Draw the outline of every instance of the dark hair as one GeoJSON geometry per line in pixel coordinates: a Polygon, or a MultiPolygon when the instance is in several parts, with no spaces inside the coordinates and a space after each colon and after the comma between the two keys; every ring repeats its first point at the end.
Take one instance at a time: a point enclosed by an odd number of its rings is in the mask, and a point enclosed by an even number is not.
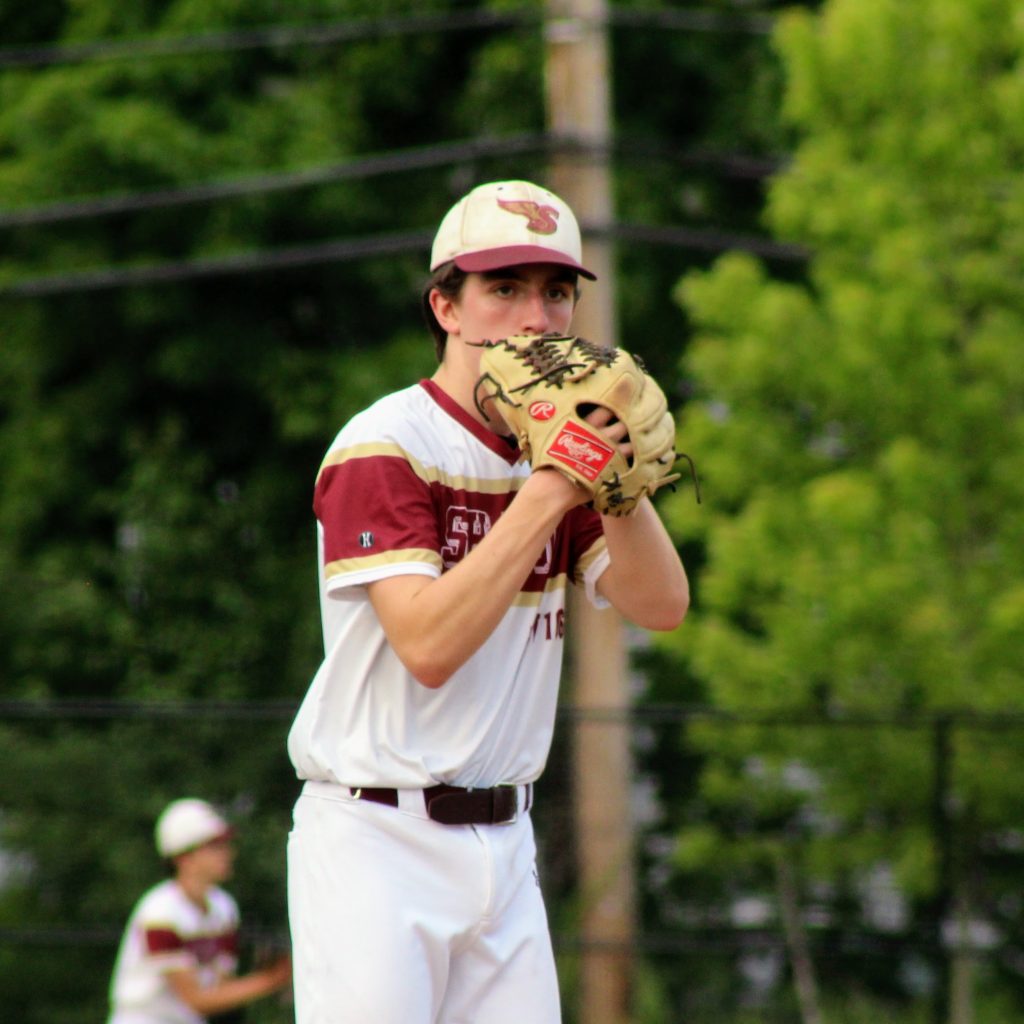
{"type": "Polygon", "coordinates": [[[444,297],[450,300],[457,299],[467,278],[467,273],[458,268],[452,260],[441,266],[433,273],[424,286],[421,297],[421,306],[426,324],[434,339],[435,352],[440,363],[443,359],[448,336],[446,331],[438,322],[431,306],[430,295],[436,287],[444,297]]]}

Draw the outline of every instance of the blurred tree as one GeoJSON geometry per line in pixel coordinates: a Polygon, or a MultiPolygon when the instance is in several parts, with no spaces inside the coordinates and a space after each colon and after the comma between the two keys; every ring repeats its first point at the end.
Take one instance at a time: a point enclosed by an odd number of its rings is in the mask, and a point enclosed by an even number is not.
{"type": "MultiPolygon", "coordinates": [[[[1022,709],[1024,617],[1024,478],[1019,471],[1024,422],[1024,366],[1019,351],[1024,325],[1024,187],[1019,172],[1024,136],[1024,23],[1013,0],[828,0],[819,16],[797,12],[785,18],[776,36],[786,78],[785,114],[797,140],[791,163],[772,183],[766,218],[775,235],[813,250],[806,284],[776,280],[753,258],[736,254],[682,280],[677,296],[697,333],[684,361],[696,392],[680,428],[704,479],[704,506],[679,493],[666,503],[679,539],[700,542],[707,555],[690,624],[666,643],[720,708],[741,714],[936,715],[949,710],[1008,711],[1022,709]]],[[[698,804],[674,851],[678,890],[723,899],[755,894],[774,906],[773,852],[781,843],[798,864],[803,898],[821,908],[831,926],[872,924],[868,889],[884,877],[891,920],[878,931],[907,936],[930,924],[942,872],[950,869],[960,913],[1020,934],[1019,900],[980,869],[989,850],[1005,857],[1020,759],[1018,734],[973,730],[954,734],[952,792],[959,817],[947,865],[933,833],[934,736],[926,729],[719,728],[708,724],[690,729],[690,741],[706,755],[698,804]]],[[[910,997],[922,976],[908,957],[884,965],[893,996],[910,997]]],[[[1017,1010],[1024,995],[1019,974],[1009,971],[1017,1010]]],[[[850,981],[832,973],[833,991],[850,981]]]]}

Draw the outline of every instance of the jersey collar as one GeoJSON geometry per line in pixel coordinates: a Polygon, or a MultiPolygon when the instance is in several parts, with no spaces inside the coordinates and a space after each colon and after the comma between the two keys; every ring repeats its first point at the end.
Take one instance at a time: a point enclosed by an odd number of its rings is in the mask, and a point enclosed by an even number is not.
{"type": "Polygon", "coordinates": [[[512,465],[519,460],[521,453],[517,443],[511,438],[503,437],[489,430],[474,418],[432,379],[422,379],[419,384],[441,408],[488,448],[512,465]]]}

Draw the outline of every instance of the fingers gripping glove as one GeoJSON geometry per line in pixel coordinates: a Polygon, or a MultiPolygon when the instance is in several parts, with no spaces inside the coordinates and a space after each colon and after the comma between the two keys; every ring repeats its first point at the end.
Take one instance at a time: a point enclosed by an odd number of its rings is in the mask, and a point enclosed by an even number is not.
{"type": "Polygon", "coordinates": [[[557,335],[519,336],[484,343],[475,397],[478,409],[486,416],[484,405],[489,401],[516,436],[523,454],[535,469],[552,466],[591,494],[594,508],[604,515],[621,516],[633,513],[643,497],[680,478],[673,473],[675,426],[662,391],[636,358],[621,349],[602,347],[578,337],[557,335]],[[596,406],[604,406],[627,427],[632,456],[628,458],[584,417],[596,406]]]}

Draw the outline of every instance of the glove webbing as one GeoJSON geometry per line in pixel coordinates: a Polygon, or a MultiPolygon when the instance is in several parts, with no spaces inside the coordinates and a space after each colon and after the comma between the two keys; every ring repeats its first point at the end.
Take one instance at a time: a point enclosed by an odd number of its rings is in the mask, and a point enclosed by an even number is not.
{"type": "MultiPolygon", "coordinates": [[[[618,355],[617,349],[601,346],[577,337],[550,334],[534,338],[528,345],[520,346],[509,344],[506,340],[472,343],[484,347],[492,347],[500,344],[518,360],[535,373],[531,379],[511,389],[512,394],[527,390],[543,382],[561,388],[567,383],[578,382],[595,371],[600,366],[612,366],[618,355]],[[578,361],[570,361],[569,357],[576,350],[582,358],[578,361]],[[573,342],[567,349],[565,342],[573,342]]],[[[483,414],[482,401],[499,398],[514,406],[519,406],[489,373],[482,377],[480,383],[486,380],[495,386],[496,391],[480,399],[479,388],[473,397],[478,410],[483,414]]]]}

